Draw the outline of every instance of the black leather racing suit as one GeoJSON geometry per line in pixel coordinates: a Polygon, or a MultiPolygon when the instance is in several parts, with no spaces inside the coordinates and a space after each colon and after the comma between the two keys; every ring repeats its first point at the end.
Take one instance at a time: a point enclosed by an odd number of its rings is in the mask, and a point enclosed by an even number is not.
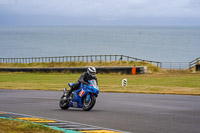
{"type": "MultiPolygon", "coordinates": [[[[89,85],[88,79],[89,80],[95,79],[97,82],[97,80],[96,76],[93,77],[86,72],[83,72],[82,74],[76,83],[75,82],[69,91],[67,97],[69,97],[72,92],[73,91],[78,89],[81,83],[87,85],[89,85]]],[[[97,83],[98,85],[98,82],[97,83]]]]}

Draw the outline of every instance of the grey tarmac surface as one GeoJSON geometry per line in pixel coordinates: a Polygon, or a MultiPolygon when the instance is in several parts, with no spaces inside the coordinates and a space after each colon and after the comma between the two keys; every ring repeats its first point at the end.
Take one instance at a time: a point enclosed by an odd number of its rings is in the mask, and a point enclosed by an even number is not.
{"type": "Polygon", "coordinates": [[[90,112],[83,111],[82,109],[71,108],[68,110],[61,110],[58,105],[59,99],[62,95],[62,91],[47,91],[25,90],[8,90],[0,89],[0,111],[12,112],[36,116],[43,117],[86,124],[119,130],[135,133],[200,133],[200,96],[176,95],[145,94],[117,93],[100,93],[95,106],[90,112]]]}

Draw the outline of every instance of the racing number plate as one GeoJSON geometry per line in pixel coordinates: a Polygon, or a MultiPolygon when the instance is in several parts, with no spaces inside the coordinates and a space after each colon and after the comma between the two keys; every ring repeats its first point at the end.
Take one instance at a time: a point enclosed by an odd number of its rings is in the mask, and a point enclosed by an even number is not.
{"type": "Polygon", "coordinates": [[[85,91],[83,90],[81,90],[79,94],[80,98],[81,97],[84,95],[85,91]]]}

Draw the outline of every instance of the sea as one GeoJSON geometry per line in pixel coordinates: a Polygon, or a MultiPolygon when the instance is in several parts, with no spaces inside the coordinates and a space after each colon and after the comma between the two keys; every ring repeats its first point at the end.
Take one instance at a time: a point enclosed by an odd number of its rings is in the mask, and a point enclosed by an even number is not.
{"type": "Polygon", "coordinates": [[[147,60],[157,61],[164,62],[189,62],[199,57],[200,57],[200,27],[154,27],[116,26],[0,26],[0,58],[10,58],[41,57],[66,56],[98,55],[124,55],[142,59],[147,60]]]}

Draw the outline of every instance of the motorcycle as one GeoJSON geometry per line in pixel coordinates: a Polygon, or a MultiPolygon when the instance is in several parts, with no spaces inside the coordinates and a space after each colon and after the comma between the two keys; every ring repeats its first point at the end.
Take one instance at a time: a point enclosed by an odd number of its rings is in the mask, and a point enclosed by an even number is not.
{"type": "MultiPolygon", "coordinates": [[[[63,90],[63,94],[59,102],[60,108],[64,110],[68,109],[70,107],[78,108],[82,108],[85,111],[90,111],[94,106],[96,102],[96,97],[98,97],[99,92],[99,88],[95,79],[87,81],[91,84],[88,86],[81,83],[79,89],[73,91],[69,97],[68,99],[67,97],[68,91],[65,87],[63,90]]],[[[68,83],[69,87],[73,87],[71,86],[75,83],[68,83]]]]}

